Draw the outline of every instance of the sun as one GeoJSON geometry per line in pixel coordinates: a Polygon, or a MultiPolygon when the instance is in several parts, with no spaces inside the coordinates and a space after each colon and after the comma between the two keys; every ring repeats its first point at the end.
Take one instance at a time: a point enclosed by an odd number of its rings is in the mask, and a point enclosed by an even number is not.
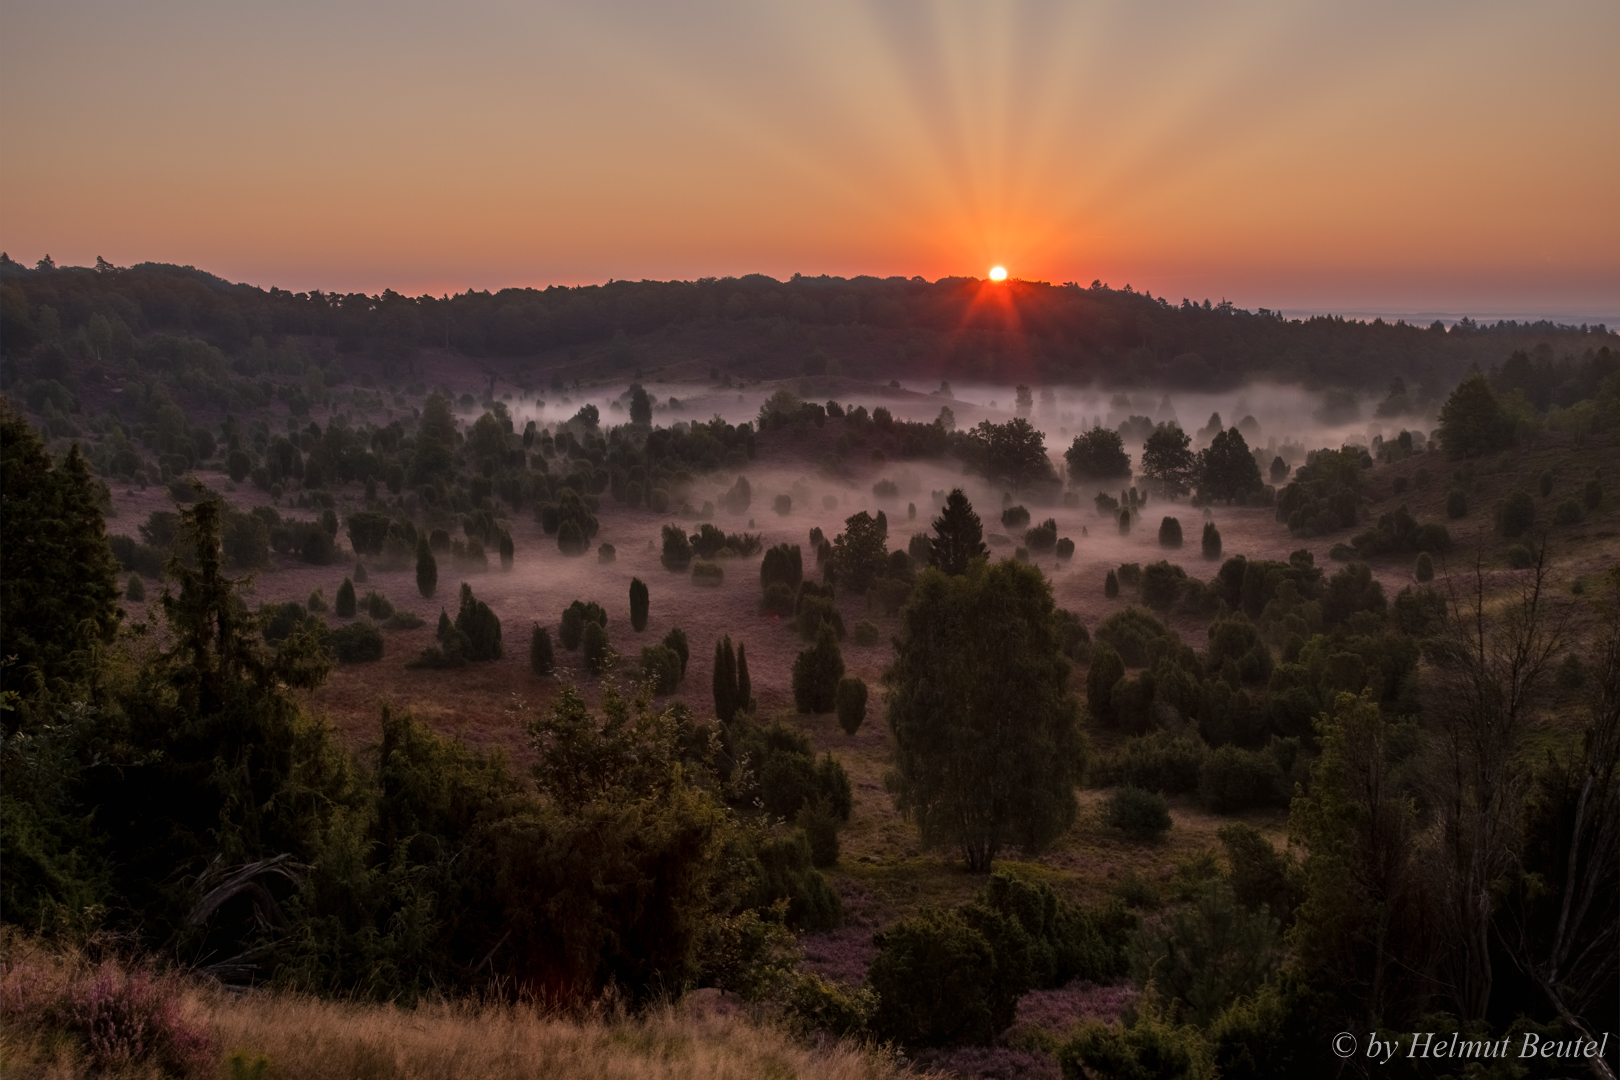
{"type": "Polygon", "coordinates": [[[990,280],[998,282],[1006,280],[1007,276],[1007,270],[1002,266],[997,265],[991,268],[989,272],[989,276],[990,280]]]}

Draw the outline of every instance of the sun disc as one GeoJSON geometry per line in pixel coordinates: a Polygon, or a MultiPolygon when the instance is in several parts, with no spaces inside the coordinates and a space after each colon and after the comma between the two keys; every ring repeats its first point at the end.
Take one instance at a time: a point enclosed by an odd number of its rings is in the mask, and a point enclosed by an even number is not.
{"type": "Polygon", "coordinates": [[[989,274],[990,280],[999,282],[1007,279],[1007,272],[1005,268],[1001,266],[995,266],[990,269],[989,274]]]}

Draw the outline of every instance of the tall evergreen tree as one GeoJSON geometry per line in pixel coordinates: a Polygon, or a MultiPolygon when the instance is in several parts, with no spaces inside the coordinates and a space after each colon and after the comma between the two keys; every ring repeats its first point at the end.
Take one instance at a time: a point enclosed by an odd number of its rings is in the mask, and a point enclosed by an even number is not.
{"type": "Polygon", "coordinates": [[[824,622],[818,632],[816,643],[810,648],[799,653],[792,670],[792,685],[796,706],[801,713],[824,713],[834,711],[837,688],[845,669],[835,630],[824,622]]]}
{"type": "Polygon", "coordinates": [[[897,808],[919,826],[925,843],[958,846],[972,871],[985,873],[1004,846],[1015,845],[1030,853],[1041,850],[1069,828],[1077,812],[1074,789],[1085,762],[1085,741],[1079,727],[1079,704],[1069,692],[1070,662],[1063,655],[1050,584],[1037,568],[1008,560],[995,565],[976,564],[965,576],[951,577],[931,568],[922,575],[902,613],[895,660],[885,678],[888,720],[896,741],[897,808]]]}
{"type": "Polygon", "coordinates": [[[966,574],[972,559],[988,557],[988,550],[983,541],[982,521],[975,512],[962,489],[956,488],[950,492],[939,517],[935,518],[932,524],[935,536],[931,541],[931,564],[950,576],[966,574]]]}
{"type": "Polygon", "coordinates": [[[745,643],[739,642],[736,649],[737,671],[737,710],[751,713],[755,710],[751,689],[751,680],[747,664],[745,643]]]}
{"type": "Polygon", "coordinates": [[[425,531],[419,535],[417,548],[416,581],[421,596],[426,599],[431,599],[436,590],[437,576],[437,566],[435,557],[429,545],[428,537],[425,531]]]}
{"type": "Polygon", "coordinates": [[[716,642],[712,684],[716,715],[723,722],[730,723],[738,707],[736,660],[730,637],[726,635],[716,642]]]}
{"type": "Polygon", "coordinates": [[[637,632],[644,631],[648,622],[650,603],[649,593],[647,585],[640,578],[632,578],[629,588],[629,595],[632,629],[637,632]]]}
{"type": "Polygon", "coordinates": [[[92,673],[94,645],[111,641],[120,623],[118,567],[107,543],[96,484],[76,443],[60,466],[54,466],[38,434],[0,398],[0,604],[0,622],[5,638],[4,653],[16,659],[6,681],[18,689],[26,686],[26,672],[35,671],[47,686],[61,681],[78,682],[92,673]],[[94,628],[89,638],[84,637],[84,623],[94,628]]]}

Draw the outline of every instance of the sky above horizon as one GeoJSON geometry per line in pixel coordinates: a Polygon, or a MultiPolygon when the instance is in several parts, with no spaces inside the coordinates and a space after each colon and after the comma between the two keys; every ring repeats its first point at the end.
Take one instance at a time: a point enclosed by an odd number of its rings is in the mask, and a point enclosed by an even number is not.
{"type": "Polygon", "coordinates": [[[1524,3],[1116,2],[668,3],[225,3],[11,0],[0,9],[0,247],[21,262],[180,262],[263,287],[414,293],[746,274],[981,276],[998,263],[1021,279],[1091,282],[1289,310],[1620,318],[1620,85],[1612,75],[1620,5],[1608,0],[1524,3]]]}

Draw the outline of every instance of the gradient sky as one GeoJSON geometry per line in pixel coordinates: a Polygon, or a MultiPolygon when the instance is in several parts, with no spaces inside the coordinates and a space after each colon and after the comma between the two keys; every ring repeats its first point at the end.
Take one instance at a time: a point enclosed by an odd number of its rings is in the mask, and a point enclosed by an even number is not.
{"type": "Polygon", "coordinates": [[[754,2],[430,3],[6,0],[0,17],[0,246],[18,260],[188,262],[235,280],[300,289],[432,291],[753,273],[979,275],[1001,262],[1018,278],[1133,283],[1158,295],[1229,298],[1248,308],[1620,315],[1620,4],[1612,0],[1339,2],[754,2]]]}

